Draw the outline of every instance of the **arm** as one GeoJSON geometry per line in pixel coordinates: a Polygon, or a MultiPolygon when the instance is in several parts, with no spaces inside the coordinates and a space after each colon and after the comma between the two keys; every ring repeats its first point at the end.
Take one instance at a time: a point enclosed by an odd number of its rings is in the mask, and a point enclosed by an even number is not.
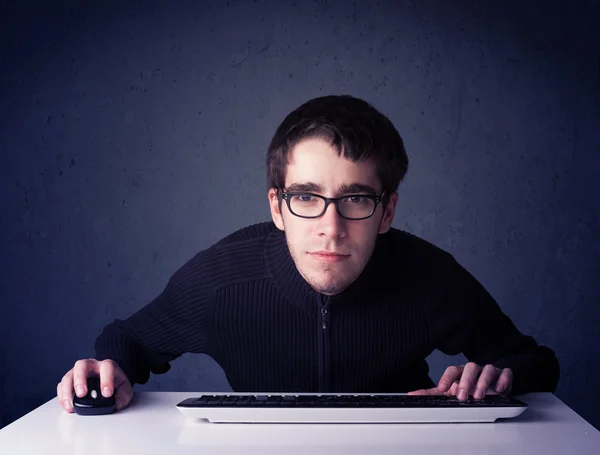
{"type": "Polygon", "coordinates": [[[170,362],[186,352],[204,353],[207,345],[206,317],[209,296],[205,270],[207,261],[201,252],[181,268],[172,276],[163,292],[154,300],[125,320],[116,320],[105,327],[95,343],[96,360],[112,359],[122,368],[132,385],[136,383],[143,384],[148,381],[150,373],[161,374],[170,370],[170,362]]]}
{"type": "Polygon", "coordinates": [[[554,352],[548,347],[538,345],[534,339],[521,333],[515,326],[509,317],[503,313],[494,299],[473,276],[451,257],[445,278],[445,293],[442,304],[435,315],[438,338],[437,348],[448,355],[454,355],[462,352],[468,360],[482,366],[490,364],[502,369],[509,368],[513,371],[512,394],[547,391],[555,392],[559,378],[559,364],[554,352]]]}

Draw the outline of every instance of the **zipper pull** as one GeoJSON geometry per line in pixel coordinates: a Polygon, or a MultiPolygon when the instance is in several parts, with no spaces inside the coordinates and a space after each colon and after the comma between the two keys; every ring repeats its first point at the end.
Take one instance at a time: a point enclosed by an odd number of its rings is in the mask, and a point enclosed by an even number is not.
{"type": "Polygon", "coordinates": [[[327,327],[326,322],[326,318],[327,310],[326,308],[322,308],[321,310],[322,318],[322,328],[324,331],[327,327]]]}

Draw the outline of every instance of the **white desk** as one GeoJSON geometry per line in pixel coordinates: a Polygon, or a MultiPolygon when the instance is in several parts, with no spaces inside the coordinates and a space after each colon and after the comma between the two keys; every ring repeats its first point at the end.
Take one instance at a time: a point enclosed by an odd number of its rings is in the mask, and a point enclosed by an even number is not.
{"type": "Polygon", "coordinates": [[[120,412],[105,416],[81,416],[64,412],[55,398],[0,430],[0,454],[104,455],[133,454],[149,455],[184,454],[319,454],[450,454],[566,454],[571,455],[600,454],[600,433],[552,394],[538,394],[522,395],[521,399],[529,404],[529,408],[519,417],[490,424],[320,424],[216,424],[188,419],[174,406],[183,399],[199,394],[184,392],[138,392],[129,407],[120,412]]]}

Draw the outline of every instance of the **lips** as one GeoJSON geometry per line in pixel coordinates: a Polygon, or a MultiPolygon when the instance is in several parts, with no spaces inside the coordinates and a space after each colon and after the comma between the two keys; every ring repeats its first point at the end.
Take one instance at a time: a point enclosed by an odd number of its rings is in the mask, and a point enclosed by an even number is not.
{"type": "Polygon", "coordinates": [[[324,262],[337,262],[342,261],[350,257],[350,255],[326,251],[316,251],[318,252],[309,253],[311,257],[319,261],[324,262]]]}

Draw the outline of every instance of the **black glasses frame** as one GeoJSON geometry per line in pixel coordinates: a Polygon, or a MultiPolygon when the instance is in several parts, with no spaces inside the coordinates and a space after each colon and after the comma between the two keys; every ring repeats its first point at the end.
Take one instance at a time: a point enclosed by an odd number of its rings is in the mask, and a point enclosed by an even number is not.
{"type": "Polygon", "coordinates": [[[280,192],[281,198],[286,201],[290,213],[298,217],[308,219],[313,219],[321,217],[326,211],[330,203],[334,203],[337,212],[340,217],[350,220],[363,220],[372,217],[376,210],[378,204],[382,202],[385,191],[383,191],[379,196],[370,194],[350,194],[334,198],[328,198],[314,193],[306,192],[280,192]],[[368,216],[357,218],[345,217],[340,211],[338,203],[339,201],[356,196],[364,197],[374,201],[373,211],[368,216]],[[302,195],[308,195],[316,197],[324,201],[325,205],[321,213],[313,216],[308,216],[300,215],[294,212],[291,207],[291,196],[299,196],[302,195]]]}

